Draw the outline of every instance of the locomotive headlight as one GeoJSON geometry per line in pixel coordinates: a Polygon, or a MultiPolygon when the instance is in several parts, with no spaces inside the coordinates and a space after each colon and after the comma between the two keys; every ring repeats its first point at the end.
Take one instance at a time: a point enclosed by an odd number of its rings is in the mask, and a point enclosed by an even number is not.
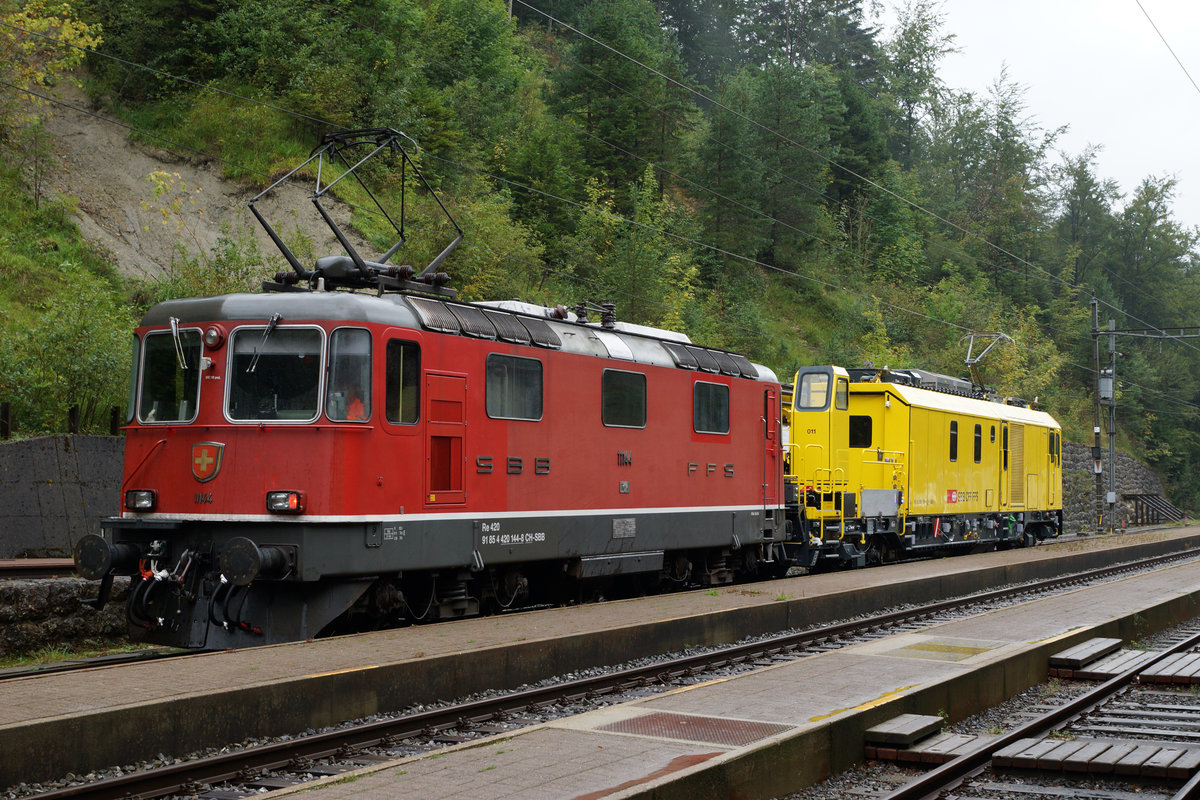
{"type": "Polygon", "coordinates": [[[152,490],[128,490],[124,496],[124,502],[125,508],[132,511],[143,512],[153,511],[156,506],[156,492],[152,490]]]}
{"type": "Polygon", "coordinates": [[[208,349],[215,349],[219,348],[223,340],[223,335],[220,329],[214,326],[209,328],[204,331],[203,338],[205,344],[208,349]]]}
{"type": "Polygon", "coordinates": [[[267,510],[273,513],[287,513],[296,514],[303,513],[305,509],[305,496],[303,492],[297,491],[272,491],[267,493],[266,500],[267,510]]]}

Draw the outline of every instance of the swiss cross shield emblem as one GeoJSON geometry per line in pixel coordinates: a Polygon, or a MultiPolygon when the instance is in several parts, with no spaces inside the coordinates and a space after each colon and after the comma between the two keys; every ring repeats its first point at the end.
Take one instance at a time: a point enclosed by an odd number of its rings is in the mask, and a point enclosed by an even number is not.
{"type": "Polygon", "coordinates": [[[202,483],[210,481],[218,475],[221,466],[224,444],[215,442],[203,442],[192,445],[192,472],[197,481],[202,483]]]}

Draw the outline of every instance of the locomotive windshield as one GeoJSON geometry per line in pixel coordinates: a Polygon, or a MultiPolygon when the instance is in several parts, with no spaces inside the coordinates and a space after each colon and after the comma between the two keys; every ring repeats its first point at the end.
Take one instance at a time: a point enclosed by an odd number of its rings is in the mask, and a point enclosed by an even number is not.
{"type": "Polygon", "coordinates": [[[831,376],[826,373],[810,373],[802,375],[795,405],[796,409],[823,410],[828,406],[831,376]]]}
{"type": "Polygon", "coordinates": [[[139,420],[144,423],[190,422],[197,414],[200,379],[201,332],[194,329],[179,329],[176,334],[169,330],[149,333],[145,338],[141,393],[138,409],[139,420]]]}
{"type": "Polygon", "coordinates": [[[227,412],[230,420],[254,420],[313,421],[318,415],[322,356],[322,335],[319,329],[279,327],[264,339],[263,328],[237,330],[231,340],[232,358],[227,412]]]}

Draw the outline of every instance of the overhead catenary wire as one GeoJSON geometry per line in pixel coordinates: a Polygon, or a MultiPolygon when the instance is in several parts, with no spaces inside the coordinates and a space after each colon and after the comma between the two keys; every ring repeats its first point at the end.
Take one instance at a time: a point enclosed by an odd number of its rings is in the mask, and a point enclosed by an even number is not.
{"type": "Polygon", "coordinates": [[[1196,91],[1200,94],[1200,87],[1190,73],[1148,12],[1140,0],[1135,0],[1139,8],[1163,43],[1188,80],[1196,91]]]}

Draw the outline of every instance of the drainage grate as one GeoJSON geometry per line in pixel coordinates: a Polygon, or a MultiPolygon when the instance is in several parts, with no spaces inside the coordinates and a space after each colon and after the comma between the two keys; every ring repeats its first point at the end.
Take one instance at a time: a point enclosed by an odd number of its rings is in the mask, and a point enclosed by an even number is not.
{"type": "Polygon", "coordinates": [[[601,726],[598,730],[617,733],[625,733],[730,746],[743,746],[779,733],[789,730],[791,726],[780,724],[656,712],[601,726]]]}

